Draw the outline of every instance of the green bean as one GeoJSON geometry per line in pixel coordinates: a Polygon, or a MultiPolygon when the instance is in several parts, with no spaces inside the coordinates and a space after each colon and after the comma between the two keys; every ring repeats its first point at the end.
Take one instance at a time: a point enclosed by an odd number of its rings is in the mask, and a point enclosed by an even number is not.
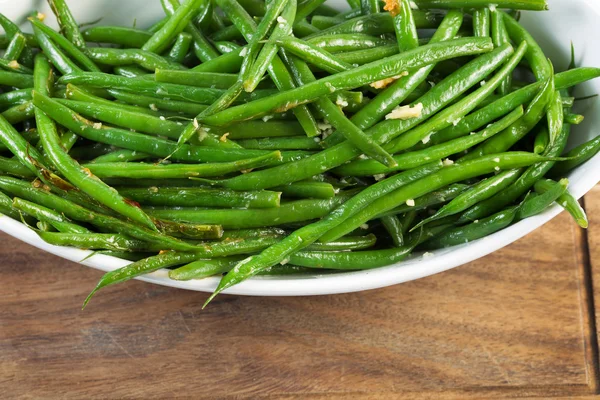
{"type": "Polygon", "coordinates": [[[185,188],[179,187],[165,188],[151,187],[149,188],[118,188],[119,192],[124,196],[132,199],[144,205],[157,206],[200,207],[241,208],[259,209],[260,208],[274,208],[280,206],[280,192],[266,191],[240,192],[218,189],[206,188],[202,187],[196,188],[185,188]]]}
{"type": "Polygon", "coordinates": [[[240,50],[235,50],[203,63],[191,69],[194,71],[203,72],[211,72],[234,73],[238,73],[242,64],[243,58],[240,54],[243,48],[238,49],[240,50]]]}
{"type": "Polygon", "coordinates": [[[483,180],[466,192],[462,193],[442,208],[435,214],[416,225],[412,230],[414,230],[421,226],[431,222],[436,221],[449,216],[458,214],[481,201],[485,200],[494,196],[498,193],[505,189],[517,180],[522,172],[521,168],[512,170],[504,171],[492,177],[483,180]]]}
{"type": "Polygon", "coordinates": [[[341,176],[367,176],[388,173],[412,168],[465,151],[497,134],[523,116],[523,109],[521,105],[505,117],[482,131],[465,137],[452,140],[426,149],[413,151],[394,156],[398,166],[393,168],[387,168],[371,160],[358,160],[343,165],[333,170],[333,172],[341,176]]]}
{"type": "Polygon", "coordinates": [[[302,20],[303,20],[319,8],[326,0],[301,0],[298,4],[298,9],[295,17],[294,24],[302,20]]]}
{"type": "Polygon", "coordinates": [[[342,195],[329,199],[317,199],[297,200],[282,204],[278,208],[258,209],[198,209],[192,208],[186,209],[182,208],[170,209],[145,209],[149,214],[158,218],[180,222],[194,223],[199,221],[221,225],[226,229],[236,229],[257,228],[269,226],[278,226],[290,223],[305,221],[323,217],[345,201],[349,197],[342,195]]]}
{"type": "Polygon", "coordinates": [[[138,49],[126,49],[104,48],[91,48],[89,51],[90,57],[95,61],[101,64],[113,66],[127,66],[133,64],[135,64],[150,71],[153,71],[158,68],[177,69],[183,69],[184,67],[179,64],[169,60],[151,52],[145,51],[138,49]]]}
{"type": "Polygon", "coordinates": [[[307,40],[307,43],[332,53],[340,52],[355,51],[361,49],[369,49],[388,44],[390,44],[390,40],[359,33],[350,33],[347,34],[320,35],[314,38],[307,40]]]}
{"type": "MultiPolygon", "coordinates": [[[[253,157],[258,157],[269,153],[268,151],[237,149],[222,149],[185,145],[175,152],[177,144],[171,141],[125,130],[103,126],[98,123],[90,122],[54,100],[35,92],[33,96],[35,105],[60,124],[66,127],[75,133],[90,140],[115,146],[121,148],[139,151],[159,157],[166,157],[171,155],[173,160],[192,162],[224,162],[241,160],[253,157]]],[[[282,161],[287,162],[303,157],[306,153],[298,152],[285,152],[282,161]]]]}
{"type": "Polygon", "coordinates": [[[141,49],[159,54],[163,52],[175,38],[178,34],[182,32],[191,20],[194,14],[193,11],[198,9],[203,0],[187,0],[179,7],[178,7],[168,19],[164,26],[159,29],[142,47],[141,49]]]}
{"type": "Polygon", "coordinates": [[[437,189],[453,183],[502,170],[524,167],[539,162],[548,161],[548,158],[530,153],[513,152],[481,157],[463,163],[447,166],[440,171],[421,180],[408,185],[377,200],[368,207],[355,215],[336,228],[323,235],[320,240],[325,242],[338,238],[355,229],[373,218],[390,210],[404,203],[410,206],[415,199],[437,189]]]}
{"type": "Polygon", "coordinates": [[[171,49],[167,58],[181,65],[184,62],[187,55],[192,44],[193,39],[191,35],[185,32],[183,32],[178,35],[176,40],[171,49]]]}
{"type": "Polygon", "coordinates": [[[18,88],[29,88],[33,87],[33,78],[31,75],[27,75],[14,72],[11,72],[0,70],[0,85],[6,86],[10,86],[18,88]]]}
{"type": "Polygon", "coordinates": [[[211,34],[210,36],[213,41],[230,41],[243,40],[244,38],[238,27],[234,25],[230,25],[223,28],[211,34]]]}
{"type": "Polygon", "coordinates": [[[221,54],[225,54],[229,53],[233,51],[241,51],[242,47],[242,46],[230,41],[217,41],[219,42],[214,42],[214,45],[221,54]]]}
{"type": "Polygon", "coordinates": [[[20,90],[15,90],[0,94],[0,109],[3,109],[9,107],[20,105],[29,101],[32,99],[31,93],[31,89],[18,89],[20,90]]]}
{"type": "Polygon", "coordinates": [[[14,125],[21,122],[25,121],[33,117],[35,108],[30,100],[24,103],[10,108],[1,113],[2,117],[9,123],[14,125]]]}
{"type": "MultiPolygon", "coordinates": [[[[35,114],[38,132],[46,155],[55,168],[77,187],[93,199],[124,216],[154,230],[154,223],[140,208],[132,204],[122,197],[112,188],[108,186],[73,159],[69,155],[62,146],[54,122],[42,111],[36,108],[35,114]]],[[[41,93],[48,94],[48,88],[52,85],[53,75],[47,59],[42,55],[37,55],[35,61],[35,89],[41,93]]]]}
{"type": "MultiPolygon", "coordinates": [[[[556,202],[571,214],[580,227],[587,229],[589,224],[587,216],[584,210],[579,203],[567,190],[562,195],[557,198],[556,202]]],[[[557,182],[547,179],[541,179],[535,183],[534,187],[536,192],[543,194],[554,188],[557,182]]]]}
{"type": "MultiPolygon", "coordinates": [[[[100,73],[80,73],[67,75],[60,78],[59,82],[64,84],[87,85],[98,87],[109,87],[114,89],[134,91],[149,96],[188,101],[204,104],[210,104],[222,95],[224,91],[217,89],[192,87],[190,86],[155,82],[147,80],[131,79],[123,77],[100,73]]],[[[265,89],[266,90],[256,91],[245,96],[241,96],[240,100],[244,100],[263,97],[275,93],[271,90],[265,89]]]]}
{"type": "MultiPolygon", "coordinates": [[[[193,40],[193,47],[195,55],[200,61],[205,62],[218,57],[219,55],[210,42],[206,38],[199,28],[190,20],[189,20],[184,28],[186,32],[192,36],[193,40]]],[[[166,0],[161,2],[168,16],[173,16],[180,7],[184,7],[186,5],[180,6],[180,5],[178,0],[166,0]]],[[[202,5],[197,3],[199,7],[194,7],[191,9],[195,11],[202,5]]],[[[196,12],[191,12],[190,15],[194,16],[196,12]]],[[[184,20],[188,20],[187,16],[184,20]]]]}
{"type": "Polygon", "coordinates": [[[320,150],[321,146],[312,138],[304,137],[287,137],[279,138],[275,137],[276,138],[247,139],[237,141],[238,144],[244,148],[248,149],[271,150],[320,150]]]}
{"type": "Polygon", "coordinates": [[[50,60],[55,68],[63,74],[67,74],[80,72],[83,70],[63,53],[63,51],[52,41],[48,35],[35,25],[32,25],[34,35],[42,51],[50,60]]]}
{"type": "MultiPolygon", "coordinates": [[[[517,181],[505,190],[499,193],[495,196],[476,205],[464,212],[459,221],[460,222],[472,221],[484,217],[500,210],[507,205],[515,201],[524,194],[541,178],[556,164],[552,161],[546,161],[531,166],[521,175],[517,181]]],[[[566,145],[570,130],[570,125],[564,124],[561,135],[551,147],[547,149],[545,155],[552,157],[560,155],[566,145]]]]}
{"type": "MultiPolygon", "coordinates": [[[[481,37],[491,37],[490,30],[491,23],[490,14],[490,8],[484,7],[486,8],[479,8],[474,10],[473,15],[473,20],[474,36],[481,37]]],[[[499,44],[493,43],[497,46],[501,45],[499,44]]]]}
{"type": "MultiPolygon", "coordinates": [[[[497,10],[493,10],[491,13],[491,35],[493,39],[495,47],[498,47],[505,43],[509,43],[510,39],[504,22],[504,18],[502,14],[497,10]]],[[[500,86],[498,92],[502,95],[506,95],[511,92],[512,82],[512,76],[508,76],[503,82],[500,86]]]]}
{"type": "Polygon", "coordinates": [[[292,137],[304,135],[304,131],[298,122],[294,121],[290,121],[268,120],[267,122],[260,120],[254,121],[247,121],[229,126],[225,128],[210,128],[220,132],[228,132],[229,134],[228,138],[235,140],[241,139],[242,140],[266,138],[292,137]]]}
{"type": "Polygon", "coordinates": [[[407,213],[412,211],[416,212],[440,205],[452,200],[466,191],[471,187],[463,184],[452,184],[443,189],[437,190],[414,199],[414,206],[410,206],[406,204],[403,204],[393,209],[378,216],[380,218],[382,217],[407,213]]]}
{"type": "Polygon", "coordinates": [[[542,89],[529,105],[523,118],[518,121],[501,133],[483,144],[462,159],[472,159],[487,154],[493,154],[502,152],[508,150],[534,128],[544,115],[549,101],[554,97],[555,89],[553,75],[545,83],[542,89]]]}
{"type": "Polygon", "coordinates": [[[526,42],[529,47],[525,56],[537,80],[546,80],[553,75],[553,72],[547,58],[533,37],[513,18],[509,15],[500,11],[504,19],[505,26],[510,37],[515,43],[526,42]]]}
{"type": "Polygon", "coordinates": [[[515,220],[519,207],[515,206],[500,212],[489,217],[475,222],[468,225],[450,230],[426,242],[425,247],[429,249],[435,249],[449,247],[467,243],[488,236],[509,226],[515,220]]]}
{"type": "Polygon", "coordinates": [[[385,216],[380,219],[384,227],[392,239],[395,247],[399,247],[404,244],[404,240],[402,230],[402,225],[399,219],[396,215],[392,215],[388,216],[385,216]]]}
{"type": "MultiPolygon", "coordinates": [[[[100,106],[106,106],[113,107],[118,106],[120,110],[125,110],[130,112],[147,114],[155,117],[161,115],[160,111],[155,111],[149,108],[113,102],[113,101],[94,95],[88,92],[87,88],[84,90],[77,86],[68,83],[65,90],[64,97],[69,100],[73,100],[79,102],[91,103],[100,106]]],[[[28,92],[31,96],[31,91],[28,92]]],[[[55,93],[55,98],[58,98],[55,93]]]]}
{"type": "Polygon", "coordinates": [[[36,18],[30,17],[29,20],[34,27],[44,33],[48,38],[59,46],[71,57],[81,65],[88,71],[95,72],[100,72],[100,70],[88,56],[90,49],[85,48],[85,43],[83,40],[79,45],[71,41],[52,29],[36,18]],[[83,43],[83,47],[79,46],[83,43]]]}
{"type": "Polygon", "coordinates": [[[152,157],[147,154],[125,149],[120,149],[97,157],[92,160],[91,163],[102,163],[125,162],[136,161],[148,159],[152,157]]]}
{"type": "Polygon", "coordinates": [[[49,3],[58,21],[61,28],[61,32],[65,35],[67,39],[71,42],[78,48],[85,51],[86,47],[85,41],[79,30],[78,24],[71,13],[67,5],[65,0],[49,0],[49,3]]]}
{"type": "Polygon", "coordinates": [[[0,157],[0,172],[14,176],[22,178],[32,178],[36,175],[28,168],[24,165],[20,163],[18,159],[10,158],[0,157]]]}
{"type": "Polygon", "coordinates": [[[169,278],[178,281],[188,281],[194,279],[200,279],[227,272],[231,270],[236,263],[242,260],[245,256],[232,256],[228,257],[218,258],[194,261],[188,264],[169,271],[169,278]]]}
{"type": "Polygon", "coordinates": [[[101,178],[108,178],[123,177],[132,178],[171,179],[195,177],[209,177],[220,176],[239,171],[267,166],[281,161],[281,153],[276,151],[259,157],[225,163],[203,164],[159,164],[123,162],[103,163],[94,163],[86,164],[85,168],[89,169],[91,173],[101,178]]]}
{"type": "MultiPolygon", "coordinates": [[[[388,167],[393,167],[397,165],[396,161],[385,151],[359,128],[346,118],[342,110],[328,98],[324,97],[319,99],[315,103],[315,108],[340,132],[354,145],[368,156],[388,167]]],[[[283,52],[285,59],[290,67],[292,73],[300,86],[304,86],[312,82],[316,82],[316,79],[308,67],[303,61],[296,58],[290,58],[283,52]]]]}
{"type": "MultiPolygon", "coordinates": [[[[338,60],[354,65],[363,65],[388,57],[398,54],[398,45],[394,42],[389,44],[370,49],[357,50],[353,51],[336,53],[335,56],[338,60]]],[[[453,37],[449,39],[455,38],[453,37]]]]}
{"type": "Polygon", "coordinates": [[[84,39],[90,42],[115,44],[123,46],[127,48],[141,48],[153,35],[147,31],[131,28],[116,26],[94,26],[82,32],[84,39]]]}
{"type": "Polygon", "coordinates": [[[145,96],[138,93],[129,92],[121,90],[109,89],[109,93],[115,98],[120,101],[142,107],[148,107],[151,111],[152,109],[177,112],[181,112],[187,115],[197,115],[208,107],[207,106],[192,102],[167,99],[157,97],[145,96]]]}
{"type": "Polygon", "coordinates": [[[558,136],[561,134],[564,121],[565,120],[564,115],[562,100],[561,96],[560,91],[556,90],[551,96],[548,103],[547,110],[547,118],[548,130],[549,146],[552,146],[556,141],[558,136]]]}
{"type": "Polygon", "coordinates": [[[301,38],[307,37],[307,36],[318,33],[320,30],[306,21],[307,20],[303,20],[298,22],[293,26],[293,33],[296,37],[301,38]]]}
{"type": "Polygon", "coordinates": [[[336,73],[352,69],[352,65],[336,58],[336,56],[307,42],[295,38],[291,36],[287,36],[275,41],[276,44],[307,62],[316,66],[330,73],[336,73]]]}
{"type": "Polygon", "coordinates": [[[582,123],[584,119],[583,115],[568,113],[564,116],[564,122],[568,123],[572,125],[578,125],[582,123]]]}
{"type": "Polygon", "coordinates": [[[551,169],[549,174],[554,177],[561,177],[579,166],[583,164],[597,154],[600,150],[600,135],[574,148],[563,156],[569,159],[558,163],[551,169]]]}
{"type": "Polygon", "coordinates": [[[18,60],[26,46],[26,41],[25,36],[20,33],[16,33],[13,37],[5,51],[3,58],[7,60],[18,60]]]}
{"type": "Polygon", "coordinates": [[[307,85],[252,102],[242,106],[233,107],[202,119],[209,125],[219,125],[263,116],[271,112],[283,112],[333,92],[345,89],[353,89],[375,81],[395,76],[401,71],[408,69],[418,68],[432,63],[462,55],[477,54],[489,51],[491,43],[489,39],[484,38],[456,39],[448,42],[431,44],[398,55],[315,81],[307,85]]]}
{"type": "Polygon", "coordinates": [[[536,134],[534,141],[534,148],[533,152],[537,154],[541,154],[549,147],[550,141],[549,135],[548,131],[546,127],[542,126],[536,134]]]}
{"type": "Polygon", "coordinates": [[[146,242],[128,237],[124,235],[118,234],[84,233],[67,233],[45,232],[37,232],[39,237],[47,243],[58,246],[66,246],[73,247],[85,250],[107,250],[137,252],[158,252],[162,250],[160,245],[146,242]]]}
{"type": "Polygon", "coordinates": [[[141,240],[162,245],[166,249],[171,249],[185,251],[193,251],[198,249],[198,247],[170,237],[146,228],[138,226],[120,219],[89,210],[68,200],[61,198],[42,189],[35,188],[28,183],[14,178],[0,176],[0,189],[13,195],[33,202],[63,214],[70,219],[87,223],[112,232],[116,232],[131,236],[141,240]]]}
{"type": "Polygon", "coordinates": [[[113,125],[118,126],[153,135],[166,137],[177,140],[184,126],[180,123],[161,118],[136,111],[131,111],[125,108],[121,108],[121,105],[113,103],[112,105],[71,100],[56,99],[55,101],[86,117],[91,118],[113,125]]]}
{"type": "Polygon", "coordinates": [[[265,2],[258,0],[238,0],[238,2],[248,13],[253,16],[263,17],[265,14],[267,6],[265,2]]]}
{"type": "MultiPolygon", "coordinates": [[[[487,0],[415,0],[415,4],[421,9],[426,9],[430,8],[439,9],[468,8],[477,8],[489,6],[490,2],[487,0]]],[[[500,0],[494,2],[494,6],[498,8],[506,8],[520,10],[530,10],[541,11],[548,10],[548,6],[546,0],[500,0]]]]}
{"type": "Polygon", "coordinates": [[[0,192],[0,216],[5,215],[15,220],[19,221],[23,216],[13,208],[12,204],[12,200],[4,193],[0,192]]]}
{"type": "Polygon", "coordinates": [[[212,296],[208,299],[206,304],[222,291],[284,260],[291,255],[317,241],[323,234],[342,223],[347,219],[367,207],[379,198],[387,196],[391,192],[432,173],[440,169],[441,164],[430,164],[430,165],[396,175],[367,188],[319,221],[306,225],[292,233],[276,244],[264,250],[258,255],[242,261],[235,266],[231,273],[222,279],[212,296]]]}
{"type": "MultiPolygon", "coordinates": [[[[375,36],[387,33],[394,33],[394,26],[393,17],[387,12],[356,17],[307,37],[307,39],[317,37],[322,35],[352,33],[362,33],[375,36]]],[[[413,15],[417,29],[426,29],[437,28],[441,20],[442,15],[436,12],[425,12],[418,10],[413,10],[413,15]]]]}
{"type": "Polygon", "coordinates": [[[301,181],[290,184],[274,188],[274,190],[281,191],[284,197],[305,198],[328,199],[333,198],[335,195],[337,190],[331,184],[326,182],[305,181],[301,181]]]}
{"type": "MultiPolygon", "coordinates": [[[[320,30],[327,29],[340,23],[345,21],[343,18],[336,17],[320,16],[312,16],[310,24],[319,31],[320,30]]],[[[317,32],[312,32],[309,34],[316,33],[317,32]]]]}
{"type": "Polygon", "coordinates": [[[394,28],[396,36],[399,52],[407,51],[419,47],[417,30],[412,10],[411,9],[409,0],[401,0],[396,3],[400,9],[398,10],[394,9],[389,11],[393,18],[394,28]]]}
{"type": "MultiPolygon", "coordinates": [[[[509,75],[520,61],[528,46],[523,42],[514,53],[507,63],[489,80],[484,85],[453,105],[447,108],[436,115],[425,123],[415,128],[389,143],[384,147],[389,151],[393,153],[410,148],[420,141],[429,141],[428,136],[435,132],[450,126],[461,119],[476,107],[476,105],[486,97],[494,92],[496,88],[500,85],[504,78],[509,75]]],[[[498,51],[498,54],[505,54],[507,58],[514,50],[508,43],[493,51],[498,51]]],[[[486,141],[484,145],[491,142],[486,141]]]]}
{"type": "Polygon", "coordinates": [[[6,38],[10,41],[17,35],[22,35],[26,38],[27,42],[27,46],[23,49],[22,54],[19,60],[24,65],[29,67],[33,66],[33,53],[31,47],[37,47],[37,43],[35,43],[35,39],[29,34],[24,34],[17,25],[5,16],[0,13],[0,24],[3,28],[6,34],[6,38]]]}
{"type": "Polygon", "coordinates": [[[236,83],[238,77],[234,74],[211,72],[183,71],[167,70],[158,68],[155,72],[155,78],[157,82],[161,82],[201,87],[205,87],[223,89],[227,89],[236,83]]]}
{"type": "Polygon", "coordinates": [[[14,208],[37,219],[37,220],[45,222],[51,225],[60,232],[69,233],[76,233],[80,234],[91,233],[88,229],[74,223],[63,215],[46,207],[41,206],[32,202],[15,197],[12,204],[14,208]]]}
{"type": "Polygon", "coordinates": [[[12,71],[16,72],[20,74],[32,74],[33,71],[31,69],[20,64],[17,61],[13,60],[10,61],[3,58],[0,58],[0,68],[1,68],[7,71],[12,71]]]}
{"type": "Polygon", "coordinates": [[[551,204],[559,199],[566,191],[569,183],[568,180],[563,178],[558,183],[552,183],[550,188],[539,195],[526,200],[521,204],[517,215],[517,219],[520,220],[539,214],[548,208],[551,204]]]}

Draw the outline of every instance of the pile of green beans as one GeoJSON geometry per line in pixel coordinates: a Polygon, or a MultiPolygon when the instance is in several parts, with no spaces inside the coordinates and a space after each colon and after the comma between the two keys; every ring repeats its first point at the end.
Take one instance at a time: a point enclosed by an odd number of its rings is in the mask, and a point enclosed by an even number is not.
{"type": "Polygon", "coordinates": [[[25,223],[49,244],[87,249],[134,261],[128,266],[105,274],[85,302],[99,289],[167,267],[171,280],[187,280],[223,276],[207,303],[224,290],[258,274],[284,275],[372,269],[396,263],[414,253],[462,244],[488,236],[558,203],[585,229],[589,223],[584,210],[569,192],[567,175],[600,152],[598,137],[569,150],[570,126],[582,123],[584,116],[574,111],[573,87],[600,76],[600,68],[570,66],[566,71],[556,71],[533,36],[513,17],[521,11],[532,12],[548,10],[546,0],[513,1],[415,0],[348,0],[351,9],[339,12],[318,0],[163,0],[164,18],[149,28],[93,25],[82,31],[64,0],[48,0],[61,30],[45,25],[45,16],[31,9],[29,35],[1,13],[0,70],[0,213],[25,223]]]}

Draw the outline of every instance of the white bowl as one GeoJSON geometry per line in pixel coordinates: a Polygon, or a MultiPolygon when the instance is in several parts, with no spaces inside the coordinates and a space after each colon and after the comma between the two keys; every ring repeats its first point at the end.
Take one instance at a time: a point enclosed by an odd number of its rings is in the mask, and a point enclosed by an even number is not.
{"type": "MultiPolygon", "coordinates": [[[[233,294],[271,296],[290,296],[332,294],[358,291],[384,287],[424,277],[450,269],[482,257],[515,241],[547,222],[563,210],[555,205],[542,214],[525,220],[483,239],[467,244],[434,252],[433,256],[425,258],[418,256],[390,266],[373,270],[344,273],[332,275],[317,275],[290,277],[256,277],[232,288],[225,293],[233,294]]],[[[600,54],[595,46],[600,33],[600,3],[595,0],[550,0],[550,12],[524,12],[521,21],[540,43],[553,62],[557,71],[565,70],[570,58],[570,42],[575,43],[577,66],[600,66],[600,54]]],[[[103,17],[101,24],[110,24],[148,26],[164,15],[158,0],[71,0],[69,3],[78,22],[88,22],[103,17]]],[[[20,223],[2,215],[0,219],[0,230],[41,249],[69,260],[97,269],[108,271],[127,265],[128,261],[101,255],[95,255],[89,258],[90,252],[76,249],[53,246],[45,243],[32,231],[20,223]]],[[[575,146],[596,136],[595,126],[600,128],[600,101],[595,98],[578,104],[576,110],[586,116],[584,123],[573,129],[570,147],[575,146]]],[[[570,190],[578,199],[600,181],[600,154],[570,174],[570,190]]],[[[48,24],[54,22],[45,0],[0,0],[0,11],[14,20],[24,21],[31,10],[38,8],[49,16],[48,24]]],[[[218,282],[217,278],[183,282],[169,280],[166,271],[158,271],[138,279],[158,284],[192,290],[212,292],[218,282]]],[[[577,96],[600,93],[600,79],[579,86],[577,96]]],[[[338,0],[328,4],[340,5],[345,2],[338,0]]]]}

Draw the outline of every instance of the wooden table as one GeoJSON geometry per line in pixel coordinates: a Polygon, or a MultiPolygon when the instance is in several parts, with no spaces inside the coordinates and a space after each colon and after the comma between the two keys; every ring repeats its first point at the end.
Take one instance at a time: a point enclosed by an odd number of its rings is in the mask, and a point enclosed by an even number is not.
{"type": "Polygon", "coordinates": [[[0,323],[0,398],[92,399],[97,398],[158,398],[389,399],[393,398],[446,399],[538,397],[591,398],[600,391],[597,330],[600,270],[600,186],[584,199],[591,221],[590,231],[581,231],[564,213],[539,230],[495,254],[443,274],[384,289],[344,295],[298,298],[257,298],[222,296],[203,312],[200,308],[207,295],[136,282],[110,287],[98,295],[84,312],[80,311],[81,302],[102,273],[63,260],[33,248],[5,235],[1,236],[0,323]]]}

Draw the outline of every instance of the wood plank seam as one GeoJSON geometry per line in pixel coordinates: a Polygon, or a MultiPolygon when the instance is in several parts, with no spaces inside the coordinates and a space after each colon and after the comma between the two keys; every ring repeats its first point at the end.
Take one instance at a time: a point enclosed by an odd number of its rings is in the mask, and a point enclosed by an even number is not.
{"type": "MultiPolygon", "coordinates": [[[[594,303],[594,285],[592,271],[593,266],[590,255],[590,247],[588,231],[578,227],[575,231],[576,237],[576,242],[579,248],[576,254],[578,260],[581,288],[579,292],[581,297],[581,302],[584,331],[587,330],[587,334],[584,334],[584,339],[586,359],[586,364],[588,372],[589,386],[592,394],[600,394],[600,365],[596,315],[594,303]]],[[[585,210],[585,197],[579,201],[585,210]]]]}

